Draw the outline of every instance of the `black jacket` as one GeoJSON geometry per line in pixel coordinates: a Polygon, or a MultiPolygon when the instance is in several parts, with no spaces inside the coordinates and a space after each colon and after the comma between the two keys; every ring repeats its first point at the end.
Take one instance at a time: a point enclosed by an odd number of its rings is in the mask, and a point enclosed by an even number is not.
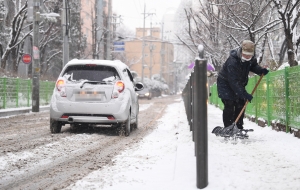
{"type": "Polygon", "coordinates": [[[263,68],[258,65],[257,60],[254,55],[250,61],[248,61],[242,62],[241,57],[241,47],[230,51],[230,55],[229,57],[223,65],[218,75],[217,82],[218,96],[222,99],[228,99],[233,100],[242,99],[246,99],[246,95],[248,94],[245,88],[248,82],[248,79],[249,71],[255,72],[253,73],[260,75],[262,74],[262,70],[263,68]]]}

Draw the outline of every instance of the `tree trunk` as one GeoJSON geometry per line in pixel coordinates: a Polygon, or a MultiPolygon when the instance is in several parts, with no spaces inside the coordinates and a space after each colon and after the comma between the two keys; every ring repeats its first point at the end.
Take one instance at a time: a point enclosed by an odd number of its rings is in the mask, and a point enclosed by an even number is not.
{"type": "Polygon", "coordinates": [[[18,70],[18,64],[17,60],[18,56],[17,48],[13,48],[15,49],[12,49],[11,53],[12,57],[11,55],[13,67],[13,73],[16,74],[17,74],[18,70]]]}
{"type": "Polygon", "coordinates": [[[282,65],[285,55],[285,53],[287,50],[286,39],[285,39],[282,44],[279,55],[279,65],[278,66],[282,65]]]}
{"type": "Polygon", "coordinates": [[[6,68],[7,59],[9,54],[9,52],[8,54],[6,50],[3,56],[2,55],[1,64],[1,68],[4,69],[6,68]]]}
{"type": "Polygon", "coordinates": [[[286,30],[286,38],[288,53],[288,62],[290,66],[290,67],[297,66],[298,64],[296,60],[295,59],[295,55],[293,43],[292,39],[293,37],[291,33],[288,31],[290,30],[286,30]]]}

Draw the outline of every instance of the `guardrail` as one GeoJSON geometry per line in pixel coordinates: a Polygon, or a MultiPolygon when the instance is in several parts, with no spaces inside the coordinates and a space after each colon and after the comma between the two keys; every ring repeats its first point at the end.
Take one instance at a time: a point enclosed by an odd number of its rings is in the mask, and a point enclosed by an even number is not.
{"type": "MultiPolygon", "coordinates": [[[[32,82],[30,79],[10,78],[0,78],[0,109],[12,108],[29,107],[31,106],[32,98],[31,99],[32,89],[32,82]]],[[[49,81],[40,81],[40,105],[48,105],[50,102],[51,97],[55,84],[55,82],[49,81]]]]}
{"type": "MultiPolygon", "coordinates": [[[[253,99],[247,106],[245,114],[253,119],[257,123],[261,120],[265,120],[266,125],[275,127],[282,126],[279,130],[283,130],[290,133],[292,129],[298,131],[300,128],[300,66],[295,67],[286,67],[285,69],[272,72],[265,76],[258,87],[253,99]]],[[[209,102],[223,109],[223,104],[218,97],[217,89],[217,85],[213,84],[210,88],[211,95],[209,99],[209,102]]],[[[259,77],[255,76],[250,78],[246,88],[249,93],[254,87],[259,77]]]]}
{"type": "Polygon", "coordinates": [[[193,133],[193,141],[195,142],[195,146],[197,181],[197,188],[205,188],[208,184],[208,155],[207,118],[207,103],[208,99],[207,80],[207,60],[203,59],[203,46],[200,45],[198,48],[199,52],[199,57],[196,58],[195,63],[194,70],[191,74],[190,78],[187,83],[182,93],[182,97],[184,102],[188,122],[190,126],[190,129],[193,133]]]}

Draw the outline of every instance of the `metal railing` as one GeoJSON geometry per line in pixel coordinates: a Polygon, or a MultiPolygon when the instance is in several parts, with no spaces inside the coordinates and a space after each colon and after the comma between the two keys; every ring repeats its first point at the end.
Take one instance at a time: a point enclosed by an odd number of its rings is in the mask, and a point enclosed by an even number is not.
{"type": "MultiPolygon", "coordinates": [[[[32,98],[31,99],[32,89],[32,82],[30,79],[10,78],[0,78],[0,109],[12,108],[29,107],[31,106],[32,98]]],[[[40,81],[40,105],[48,105],[50,102],[51,97],[55,84],[55,82],[49,81],[40,81]]]]}
{"type": "MultiPolygon", "coordinates": [[[[254,99],[247,106],[245,114],[254,118],[258,123],[258,119],[261,118],[265,120],[269,127],[273,121],[274,122],[282,124],[286,126],[286,132],[290,132],[290,128],[300,129],[300,65],[295,67],[287,67],[283,70],[271,72],[263,78],[254,95],[254,99]]],[[[209,99],[209,102],[223,109],[223,104],[218,96],[217,89],[217,85],[213,84],[210,88],[211,95],[209,99]]],[[[246,89],[249,93],[253,89],[259,77],[260,76],[255,76],[250,78],[246,89]]]]}

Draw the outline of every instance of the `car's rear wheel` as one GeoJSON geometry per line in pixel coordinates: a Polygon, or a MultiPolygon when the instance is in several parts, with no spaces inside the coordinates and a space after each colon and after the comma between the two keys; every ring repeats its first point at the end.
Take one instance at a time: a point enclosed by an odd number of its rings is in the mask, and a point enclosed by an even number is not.
{"type": "Polygon", "coordinates": [[[132,130],[133,129],[137,129],[138,127],[138,113],[136,116],[136,120],[134,124],[131,125],[132,130]]]}
{"type": "Polygon", "coordinates": [[[60,133],[61,132],[62,124],[59,122],[55,120],[51,119],[50,120],[50,129],[51,133],[60,133]]]}
{"type": "Polygon", "coordinates": [[[132,114],[129,113],[128,117],[124,125],[125,131],[125,136],[129,136],[130,134],[131,129],[130,124],[131,120],[131,116],[130,115],[132,114]]]}

